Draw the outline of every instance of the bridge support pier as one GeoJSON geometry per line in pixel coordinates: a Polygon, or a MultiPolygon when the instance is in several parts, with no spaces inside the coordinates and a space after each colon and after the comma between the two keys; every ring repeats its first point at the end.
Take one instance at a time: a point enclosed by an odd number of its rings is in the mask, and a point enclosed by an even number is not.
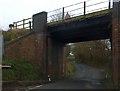
{"type": "Polygon", "coordinates": [[[51,77],[53,80],[60,79],[62,77],[63,73],[63,57],[64,47],[64,43],[62,43],[53,39],[49,38],[48,41],[48,73],[51,77]]]}
{"type": "Polygon", "coordinates": [[[35,33],[35,39],[36,41],[35,46],[37,54],[36,52],[35,56],[36,54],[36,59],[35,59],[37,64],[38,64],[44,76],[47,78],[48,74],[52,79],[57,79],[61,78],[63,73],[62,74],[63,70],[63,58],[64,44],[56,40],[51,38],[49,35],[49,33],[47,29],[47,14],[46,12],[43,12],[33,15],[33,30],[35,33]]]}
{"type": "Polygon", "coordinates": [[[33,15],[33,30],[35,34],[35,48],[36,54],[35,55],[35,59],[34,59],[36,64],[38,64],[40,68],[40,71],[45,78],[46,80],[47,76],[47,50],[48,52],[47,47],[47,39],[48,35],[47,26],[47,13],[46,12],[43,12],[33,15]]]}
{"type": "Polygon", "coordinates": [[[120,1],[116,2],[113,3],[113,8],[112,15],[113,13],[112,20],[112,55],[113,65],[113,69],[114,83],[114,84],[117,88],[119,83],[120,85],[120,1]]]}

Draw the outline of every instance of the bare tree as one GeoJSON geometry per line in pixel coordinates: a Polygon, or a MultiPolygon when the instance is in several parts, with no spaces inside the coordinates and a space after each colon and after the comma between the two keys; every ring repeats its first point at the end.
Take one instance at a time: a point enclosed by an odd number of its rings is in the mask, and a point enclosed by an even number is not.
{"type": "Polygon", "coordinates": [[[50,22],[53,22],[58,21],[62,19],[62,14],[61,10],[56,10],[58,11],[53,11],[51,16],[49,17],[51,18],[50,22]]]}

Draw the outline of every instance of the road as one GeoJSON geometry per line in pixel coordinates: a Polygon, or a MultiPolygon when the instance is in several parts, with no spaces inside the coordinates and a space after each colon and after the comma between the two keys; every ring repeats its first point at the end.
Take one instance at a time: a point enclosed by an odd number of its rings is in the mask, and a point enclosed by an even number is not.
{"type": "Polygon", "coordinates": [[[91,67],[87,65],[79,64],[75,64],[75,69],[76,69],[72,79],[68,80],[58,81],[58,82],[46,84],[33,87],[28,88],[26,91],[39,91],[41,89],[100,89],[104,88],[104,87],[102,83],[102,82],[104,78],[104,76],[101,70],[91,67]]]}

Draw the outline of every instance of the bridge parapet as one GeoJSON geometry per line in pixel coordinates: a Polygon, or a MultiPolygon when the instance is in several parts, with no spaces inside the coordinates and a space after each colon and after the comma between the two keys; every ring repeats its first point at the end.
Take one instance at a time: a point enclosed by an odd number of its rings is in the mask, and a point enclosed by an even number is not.
{"type": "MultiPolygon", "coordinates": [[[[55,23],[59,22],[63,22],[66,18],[66,15],[70,14],[68,15],[71,17],[67,17],[67,19],[69,18],[78,17],[76,16],[81,16],[95,12],[97,12],[103,10],[109,9],[113,7],[112,6],[111,0],[104,0],[99,2],[95,2],[95,0],[88,0],[84,2],[80,2],[72,5],[67,6],[51,11],[48,12],[47,21],[48,23],[52,23],[55,22],[55,23]]],[[[13,22],[13,28],[17,28],[15,29],[19,28],[28,29],[32,30],[33,22],[32,18],[26,18],[28,19],[24,19],[16,22],[13,22]]]]}
{"type": "Polygon", "coordinates": [[[97,12],[103,10],[109,9],[113,7],[112,6],[111,0],[107,0],[96,2],[93,0],[85,0],[87,1],[77,3],[75,4],[60,8],[52,11],[48,12],[48,23],[53,22],[57,22],[65,20],[67,15],[69,14],[70,17],[67,18],[72,18],[78,16],[85,15],[90,13],[97,12]]]}

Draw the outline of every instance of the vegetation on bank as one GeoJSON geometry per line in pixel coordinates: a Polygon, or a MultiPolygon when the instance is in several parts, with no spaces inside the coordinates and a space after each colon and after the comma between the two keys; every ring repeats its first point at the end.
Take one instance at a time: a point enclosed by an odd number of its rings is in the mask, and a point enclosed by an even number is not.
{"type": "Polygon", "coordinates": [[[3,81],[28,81],[41,80],[43,78],[42,75],[43,74],[40,74],[39,70],[40,70],[38,66],[35,64],[29,61],[17,60],[7,59],[3,59],[3,63],[1,64],[9,65],[12,67],[10,68],[3,68],[2,71],[2,77],[3,81]]]}
{"type": "Polygon", "coordinates": [[[27,29],[10,29],[7,31],[3,31],[4,41],[6,43],[13,40],[25,35],[29,33],[31,31],[27,29]]]}
{"type": "Polygon", "coordinates": [[[74,44],[73,53],[75,57],[75,61],[78,63],[82,63],[90,65],[95,67],[99,68],[103,69],[102,68],[106,67],[107,64],[111,62],[111,49],[109,40],[99,40],[95,41],[91,41],[87,42],[76,43],[74,44]]]}
{"type": "Polygon", "coordinates": [[[73,75],[75,70],[74,65],[75,67],[75,62],[73,61],[75,61],[74,57],[70,56],[70,54],[71,46],[67,45],[64,47],[64,74],[65,78],[70,79],[71,79],[73,75]]]}
{"type": "Polygon", "coordinates": [[[71,79],[73,75],[75,70],[74,67],[74,63],[72,62],[66,62],[66,66],[64,67],[66,67],[65,72],[65,78],[70,79],[71,79]]]}

